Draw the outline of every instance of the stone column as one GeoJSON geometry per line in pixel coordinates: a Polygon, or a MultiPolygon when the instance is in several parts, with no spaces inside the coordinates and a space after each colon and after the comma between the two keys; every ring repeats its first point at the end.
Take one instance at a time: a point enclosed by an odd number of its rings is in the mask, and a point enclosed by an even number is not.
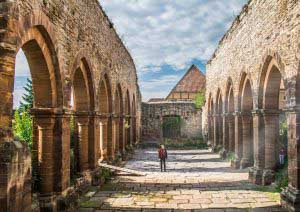
{"type": "Polygon", "coordinates": [[[55,117],[52,116],[50,112],[41,111],[35,110],[34,114],[33,112],[35,125],[37,126],[37,132],[35,141],[38,141],[35,145],[37,153],[38,165],[38,171],[40,179],[39,186],[38,185],[39,191],[39,198],[40,206],[41,210],[56,211],[57,207],[56,203],[55,186],[56,182],[55,177],[56,176],[55,169],[55,156],[56,150],[55,146],[54,135],[55,117]]]}
{"type": "Polygon", "coordinates": [[[243,151],[242,158],[240,166],[243,168],[251,167],[253,164],[253,147],[252,128],[252,117],[250,113],[243,113],[242,116],[242,133],[243,151]]]}
{"type": "Polygon", "coordinates": [[[99,125],[96,123],[100,123],[99,122],[95,113],[93,112],[91,112],[89,116],[89,146],[88,150],[89,154],[89,168],[91,169],[95,169],[97,166],[98,160],[100,156],[99,155],[99,136],[97,136],[96,132],[99,132],[99,125]]]}
{"type": "Polygon", "coordinates": [[[288,129],[288,167],[288,176],[289,184],[287,188],[281,193],[281,201],[282,205],[289,209],[291,211],[299,211],[300,207],[300,162],[299,164],[300,158],[300,108],[296,109],[291,109],[287,111],[286,110],[288,129]]]}
{"type": "Polygon", "coordinates": [[[89,153],[88,151],[89,141],[89,119],[87,115],[76,115],[76,121],[78,129],[78,149],[79,155],[78,167],[80,171],[84,171],[88,169],[89,167],[89,162],[88,157],[89,153]]]}
{"type": "Polygon", "coordinates": [[[106,160],[108,159],[107,144],[107,129],[108,119],[106,118],[101,117],[100,119],[99,126],[99,134],[100,140],[99,138],[100,146],[100,150],[101,160],[106,160]]]}
{"type": "Polygon", "coordinates": [[[214,128],[213,129],[213,139],[214,137],[213,144],[213,148],[216,148],[218,144],[218,115],[213,115],[214,128]]]}
{"type": "Polygon", "coordinates": [[[211,146],[213,143],[213,119],[212,115],[209,114],[208,117],[208,142],[211,146]]]}
{"type": "Polygon", "coordinates": [[[222,128],[223,134],[222,132],[223,137],[222,138],[223,142],[222,144],[225,149],[228,153],[229,149],[229,145],[228,134],[228,114],[226,113],[227,114],[223,114],[222,117],[223,125],[222,123],[223,129],[222,128]]]}
{"type": "Polygon", "coordinates": [[[234,123],[235,131],[234,135],[235,145],[235,160],[233,161],[232,162],[231,166],[236,169],[239,169],[240,167],[240,163],[242,156],[243,147],[242,138],[242,126],[241,113],[239,112],[235,112],[234,115],[234,119],[235,125],[234,123]]]}
{"type": "Polygon", "coordinates": [[[122,139],[122,150],[121,154],[124,155],[126,152],[126,147],[125,149],[126,145],[127,133],[126,134],[125,124],[126,120],[125,116],[122,116],[121,120],[122,124],[122,130],[121,128],[123,136],[122,139]]]}
{"type": "Polygon", "coordinates": [[[224,148],[223,143],[223,119],[222,114],[219,114],[218,117],[218,134],[217,145],[223,146],[224,148]]]}
{"type": "Polygon", "coordinates": [[[256,111],[252,111],[253,121],[253,130],[254,156],[254,167],[249,170],[249,180],[253,183],[258,184],[262,184],[262,178],[264,166],[265,157],[265,153],[264,132],[264,125],[263,116],[261,110],[254,110],[256,111]]]}
{"type": "Polygon", "coordinates": [[[228,134],[229,150],[230,152],[234,152],[235,150],[235,140],[234,129],[235,131],[234,126],[234,118],[232,114],[228,114],[227,121],[228,130],[228,134]]]}
{"type": "Polygon", "coordinates": [[[279,111],[277,110],[275,111],[265,110],[263,114],[264,118],[265,134],[265,169],[263,175],[263,185],[268,185],[275,181],[275,174],[274,169],[276,168],[278,155],[278,151],[279,127],[279,111]]]}
{"type": "Polygon", "coordinates": [[[118,116],[114,116],[112,122],[112,145],[113,143],[112,148],[112,156],[113,160],[115,157],[116,152],[118,155],[119,151],[119,118],[118,116]]]}

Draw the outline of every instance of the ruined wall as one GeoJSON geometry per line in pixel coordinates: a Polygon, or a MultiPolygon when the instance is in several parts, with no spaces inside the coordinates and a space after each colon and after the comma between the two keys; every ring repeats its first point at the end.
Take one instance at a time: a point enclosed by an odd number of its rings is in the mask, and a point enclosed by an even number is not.
{"type": "Polygon", "coordinates": [[[300,5],[299,1],[291,0],[252,0],[244,8],[240,15],[236,19],[229,30],[224,36],[214,54],[207,64],[206,68],[207,86],[206,93],[207,101],[211,95],[215,104],[218,87],[220,88],[223,100],[225,100],[226,86],[229,80],[232,79],[235,99],[235,110],[238,110],[240,99],[238,96],[240,82],[244,73],[250,78],[252,90],[252,94],[254,98],[254,108],[258,108],[258,90],[261,73],[265,66],[270,60],[274,59],[278,65],[283,75],[285,85],[289,85],[287,95],[288,100],[287,104],[291,106],[296,105],[295,98],[295,86],[296,76],[299,69],[299,38],[300,32],[299,17],[300,5]]]}
{"type": "Polygon", "coordinates": [[[189,102],[179,102],[163,101],[165,102],[146,103],[142,103],[142,137],[145,139],[162,139],[163,135],[162,127],[163,123],[163,117],[166,116],[173,115],[180,116],[182,121],[181,126],[181,136],[184,137],[192,138],[196,137],[200,135],[202,131],[202,115],[201,111],[195,109],[195,103],[189,102]]]}
{"type": "MultiPolygon", "coordinates": [[[[70,116],[72,109],[76,110],[76,123],[82,129],[80,137],[81,150],[82,170],[93,169],[96,165],[100,155],[113,155],[115,138],[123,138],[123,149],[133,141],[139,140],[139,133],[128,132],[126,138],[122,123],[125,118],[137,124],[134,129],[140,129],[140,107],[141,99],[137,82],[137,75],[133,60],[97,0],[2,0],[0,4],[0,95],[4,98],[0,98],[0,144],[11,141],[10,145],[14,145],[12,133],[12,120],[14,73],[16,55],[21,47],[28,60],[33,81],[35,108],[31,111],[34,118],[34,127],[39,126],[39,132],[43,136],[38,136],[34,129],[34,152],[41,151],[42,166],[39,171],[42,176],[40,192],[45,199],[40,202],[46,211],[57,205],[51,195],[55,193],[62,195],[69,186],[70,162],[70,116]],[[71,103],[72,88],[77,86],[79,94],[76,99],[79,103],[72,108],[71,103]],[[117,96],[122,97],[121,103],[116,104],[117,96]],[[117,105],[122,105],[123,109],[118,109],[117,105]],[[43,149],[37,146],[43,144],[43,149]],[[98,144],[104,140],[103,145],[98,144]]],[[[1,206],[18,207],[22,205],[22,197],[18,198],[13,206],[8,199],[13,199],[16,192],[10,196],[9,191],[20,185],[22,186],[28,182],[23,179],[7,181],[21,170],[9,169],[1,169],[0,189],[1,193],[0,198],[1,206]]],[[[20,163],[24,159],[15,157],[7,158],[0,153],[0,167],[20,163]]],[[[38,160],[35,153],[32,160],[38,160]]],[[[0,147],[2,152],[5,145],[0,147]]],[[[14,207],[9,209],[14,212],[14,207]]],[[[23,192],[27,192],[26,187],[23,192]]]]}

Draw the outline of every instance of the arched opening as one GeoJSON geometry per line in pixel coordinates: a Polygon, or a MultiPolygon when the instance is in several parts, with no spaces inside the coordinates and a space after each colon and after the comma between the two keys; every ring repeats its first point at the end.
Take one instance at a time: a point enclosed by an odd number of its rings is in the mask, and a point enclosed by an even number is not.
{"type": "Polygon", "coordinates": [[[124,123],[125,131],[125,148],[127,145],[131,145],[131,138],[130,129],[131,125],[130,121],[131,123],[130,116],[131,111],[130,102],[130,97],[128,89],[126,92],[125,101],[125,117],[126,115],[124,123]]]}
{"type": "Polygon", "coordinates": [[[216,109],[217,121],[217,146],[220,146],[224,145],[223,142],[223,101],[220,89],[219,89],[217,93],[217,105],[216,109]]]}
{"type": "Polygon", "coordinates": [[[109,80],[106,74],[103,79],[100,83],[99,102],[100,100],[99,107],[99,112],[101,113],[100,124],[100,151],[101,159],[105,160],[112,157],[113,155],[112,133],[112,121],[110,116],[111,112],[111,92],[109,80]]]}
{"type": "Polygon", "coordinates": [[[76,172],[80,172],[89,169],[89,152],[92,140],[90,138],[93,130],[90,126],[90,122],[89,113],[93,107],[93,96],[92,89],[91,80],[89,80],[89,70],[87,66],[85,66],[83,60],[81,60],[79,66],[75,68],[75,71],[73,75],[72,93],[74,117],[71,117],[71,156],[70,160],[71,164],[71,181],[76,177],[76,172]]]}
{"type": "MultiPolygon", "coordinates": [[[[279,160],[278,156],[280,150],[286,152],[287,148],[287,124],[285,114],[282,109],[285,107],[285,88],[282,77],[281,73],[275,61],[270,59],[270,61],[262,73],[260,84],[260,106],[263,110],[262,116],[263,114],[264,140],[264,168],[268,173],[272,173],[278,165],[279,160]]],[[[263,178],[263,184],[270,184],[274,180],[274,176],[270,176],[263,178]]]]}
{"type": "Polygon", "coordinates": [[[123,104],[123,100],[121,88],[120,84],[118,84],[116,89],[115,94],[114,109],[116,117],[116,121],[114,125],[115,143],[115,152],[116,154],[120,154],[123,153],[124,144],[123,143],[123,104]]]}
{"type": "Polygon", "coordinates": [[[234,101],[233,84],[231,79],[228,80],[226,95],[226,120],[226,133],[228,136],[226,142],[227,147],[230,152],[234,152],[235,150],[235,130],[234,111],[234,101]]]}
{"type": "Polygon", "coordinates": [[[210,93],[209,97],[208,106],[208,140],[210,144],[213,144],[214,138],[214,105],[212,96],[210,93]]]}
{"type": "Polygon", "coordinates": [[[137,135],[136,128],[136,104],[135,95],[133,95],[132,102],[132,129],[131,127],[132,131],[132,140],[133,144],[136,144],[137,141],[136,136],[137,135]]]}
{"type": "MultiPolygon", "coordinates": [[[[19,47],[18,52],[24,53],[24,58],[28,63],[30,73],[26,77],[31,78],[32,83],[30,83],[26,94],[28,98],[24,99],[20,106],[16,101],[15,114],[13,120],[14,136],[18,137],[22,142],[29,145],[32,154],[32,185],[33,191],[42,195],[54,192],[60,192],[69,186],[69,182],[67,178],[69,177],[69,161],[63,161],[63,155],[64,147],[61,145],[62,141],[61,119],[57,117],[54,109],[62,108],[62,99],[60,73],[56,54],[50,38],[45,29],[41,26],[31,28],[23,35],[22,42],[19,47]],[[22,124],[26,122],[28,126],[22,130],[15,125],[22,124]],[[66,168],[64,177],[60,168],[56,168],[62,166],[66,168]]],[[[18,176],[17,182],[21,183],[22,179],[31,179],[29,176],[18,176]]],[[[27,169],[25,162],[22,168],[26,174],[30,173],[27,169]]],[[[16,59],[14,66],[16,69],[18,66],[18,62],[16,59]]],[[[17,74],[15,81],[17,86],[18,77],[17,74]]],[[[23,186],[18,185],[19,189],[23,189],[23,186]]],[[[29,191],[26,185],[26,191],[29,191]]],[[[10,82],[11,86],[14,83],[10,82]]],[[[15,193],[20,192],[15,190],[15,193]]]]}
{"type": "Polygon", "coordinates": [[[254,147],[253,140],[253,121],[252,117],[253,103],[252,89],[251,88],[250,80],[245,74],[243,81],[241,89],[241,111],[242,133],[242,153],[241,168],[244,168],[253,166],[254,159],[253,156],[253,151],[254,147]]]}

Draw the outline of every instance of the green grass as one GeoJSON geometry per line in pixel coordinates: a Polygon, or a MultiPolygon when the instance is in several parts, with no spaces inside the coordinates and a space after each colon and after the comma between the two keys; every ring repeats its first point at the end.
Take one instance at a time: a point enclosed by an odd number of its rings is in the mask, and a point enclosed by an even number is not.
{"type": "Polygon", "coordinates": [[[280,192],[282,191],[275,186],[260,186],[255,189],[254,190],[266,193],[266,194],[271,200],[276,201],[280,201],[280,192]]]}

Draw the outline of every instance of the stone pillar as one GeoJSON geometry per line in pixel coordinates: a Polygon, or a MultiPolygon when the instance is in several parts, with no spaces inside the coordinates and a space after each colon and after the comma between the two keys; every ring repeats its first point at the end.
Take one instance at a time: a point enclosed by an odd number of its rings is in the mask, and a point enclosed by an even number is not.
{"type": "Polygon", "coordinates": [[[106,118],[100,118],[99,127],[99,134],[100,140],[99,138],[100,144],[100,150],[101,160],[106,160],[108,159],[107,144],[107,129],[108,119],[106,118]]]}
{"type": "Polygon", "coordinates": [[[230,152],[234,152],[235,150],[235,140],[234,129],[235,131],[234,124],[234,118],[232,114],[228,114],[227,118],[228,134],[229,150],[230,152]]]}
{"type": "Polygon", "coordinates": [[[100,158],[99,151],[99,136],[95,136],[100,134],[96,134],[96,132],[99,132],[99,125],[95,123],[100,123],[97,121],[96,114],[94,113],[90,113],[89,118],[89,149],[88,147],[89,156],[88,161],[89,159],[89,167],[90,169],[94,169],[97,167],[98,159],[100,158]]]}
{"type": "Polygon", "coordinates": [[[122,150],[122,151],[123,156],[126,152],[126,146],[127,138],[127,134],[126,130],[127,131],[125,127],[126,119],[124,115],[122,118],[123,125],[122,128],[123,134],[122,147],[123,145],[122,150]]]}
{"type": "Polygon", "coordinates": [[[212,115],[208,115],[208,143],[211,145],[213,145],[213,117],[212,115]]]}
{"type": "Polygon", "coordinates": [[[234,137],[235,143],[235,160],[233,161],[232,162],[231,166],[236,169],[239,169],[240,167],[240,163],[242,156],[243,147],[242,138],[242,126],[241,113],[239,112],[235,112],[234,115],[234,119],[235,125],[234,123],[235,131],[234,137]]]}
{"type": "Polygon", "coordinates": [[[89,143],[89,120],[88,116],[84,115],[76,115],[76,121],[78,129],[77,128],[78,134],[78,151],[79,155],[78,168],[79,171],[84,171],[88,169],[89,167],[89,159],[88,161],[89,155],[88,149],[89,143]]]}
{"type": "Polygon", "coordinates": [[[262,184],[263,173],[265,157],[265,152],[264,131],[264,125],[263,116],[260,110],[256,110],[252,112],[253,120],[253,134],[254,152],[254,167],[249,170],[249,179],[252,183],[257,184],[262,184]]]}
{"type": "Polygon", "coordinates": [[[217,115],[213,115],[214,128],[213,129],[213,139],[214,137],[213,144],[213,148],[216,148],[218,144],[218,140],[217,142],[218,138],[218,117],[217,115]]]}
{"type": "Polygon", "coordinates": [[[289,184],[287,188],[281,193],[281,202],[283,206],[287,208],[291,211],[300,211],[300,162],[299,164],[300,158],[300,108],[298,109],[292,109],[286,112],[287,117],[288,129],[288,176],[289,184]]]}
{"type": "Polygon", "coordinates": [[[274,169],[276,168],[278,155],[278,150],[279,128],[279,113],[276,109],[276,111],[267,111],[265,110],[263,115],[264,117],[265,137],[265,167],[263,175],[263,185],[268,185],[275,181],[275,174],[274,169]]]}
{"type": "Polygon", "coordinates": [[[35,139],[38,143],[34,145],[36,145],[37,151],[38,157],[37,155],[38,161],[38,171],[40,179],[39,186],[38,185],[39,191],[39,198],[40,206],[41,210],[50,211],[56,211],[57,209],[55,190],[55,184],[57,183],[55,179],[56,174],[55,171],[55,153],[56,153],[54,137],[54,133],[55,117],[48,113],[43,114],[41,111],[34,111],[34,121],[37,127],[37,135],[33,135],[39,139],[35,139]]]}
{"type": "Polygon", "coordinates": [[[112,127],[112,145],[113,143],[112,148],[112,158],[115,159],[115,154],[117,153],[118,155],[119,151],[119,117],[115,116],[114,118],[113,116],[112,127]]]}
{"type": "Polygon", "coordinates": [[[223,143],[223,119],[222,114],[219,114],[218,117],[218,134],[217,145],[223,146],[224,148],[223,143]]]}
{"type": "Polygon", "coordinates": [[[241,164],[240,163],[241,168],[245,168],[250,167],[253,165],[253,146],[252,127],[252,117],[250,113],[243,113],[242,116],[242,134],[243,150],[241,164]]]}
{"type": "Polygon", "coordinates": [[[223,142],[222,144],[226,151],[229,151],[229,147],[228,132],[228,114],[224,114],[222,116],[222,120],[223,124],[222,125],[223,127],[222,132],[223,130],[222,134],[223,136],[222,138],[223,142]]]}

